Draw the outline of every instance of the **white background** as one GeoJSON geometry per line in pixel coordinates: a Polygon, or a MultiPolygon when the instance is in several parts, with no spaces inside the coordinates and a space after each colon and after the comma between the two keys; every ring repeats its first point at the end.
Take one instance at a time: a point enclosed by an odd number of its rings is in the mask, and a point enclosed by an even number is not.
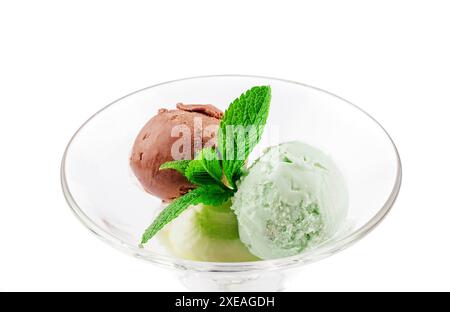
{"type": "Polygon", "coordinates": [[[63,197],[59,180],[59,165],[66,144],[75,130],[92,114],[110,102],[137,89],[168,80],[197,75],[233,73],[272,76],[299,81],[331,91],[359,105],[384,125],[396,143],[403,161],[404,179],[399,198],[390,214],[376,230],[357,244],[337,255],[306,267],[289,285],[288,290],[296,291],[331,290],[348,291],[450,290],[450,184],[449,180],[450,158],[450,6],[448,1],[247,1],[129,1],[16,1],[0,1],[0,290],[115,291],[161,291],[184,290],[171,272],[122,254],[98,240],[72,215],[63,197]]]}

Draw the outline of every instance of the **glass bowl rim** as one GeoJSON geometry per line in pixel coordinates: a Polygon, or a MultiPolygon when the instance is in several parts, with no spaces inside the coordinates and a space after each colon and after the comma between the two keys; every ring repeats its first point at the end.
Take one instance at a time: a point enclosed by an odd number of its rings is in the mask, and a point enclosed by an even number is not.
{"type": "Polygon", "coordinates": [[[273,270],[311,263],[332,255],[347,248],[361,239],[374,229],[384,218],[393,206],[400,190],[402,178],[402,166],[397,147],[389,134],[378,121],[365,111],[347,100],[339,96],[325,90],[302,83],[290,80],[265,76],[234,74],[223,74],[221,75],[206,75],[183,78],[159,83],[130,93],[116,100],[99,110],[83,123],[73,135],[65,149],[61,164],[61,184],[66,201],[77,218],[93,233],[98,237],[115,248],[130,254],[138,258],[144,259],[159,265],[184,270],[192,270],[202,272],[240,272],[273,270]],[[371,119],[385,134],[391,143],[395,153],[397,164],[396,180],[389,196],[377,213],[366,223],[354,231],[335,241],[326,243],[310,250],[305,251],[298,255],[276,259],[247,262],[207,262],[182,259],[166,255],[159,254],[152,251],[125,243],[119,238],[105,231],[85,214],[72,195],[66,178],[65,169],[66,159],[72,143],[84,127],[94,118],[108,108],[124,99],[146,90],[160,86],[182,81],[209,78],[222,78],[220,77],[237,78],[248,78],[274,80],[285,83],[294,84],[320,92],[336,98],[358,110],[371,119]]]}

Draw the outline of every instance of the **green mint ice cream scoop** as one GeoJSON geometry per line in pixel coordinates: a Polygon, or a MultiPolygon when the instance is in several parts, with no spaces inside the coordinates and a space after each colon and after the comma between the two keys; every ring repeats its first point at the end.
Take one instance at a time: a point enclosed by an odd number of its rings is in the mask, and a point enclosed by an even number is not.
{"type": "Polygon", "coordinates": [[[232,200],[233,204],[231,208],[237,216],[240,240],[247,246],[251,253],[262,259],[272,259],[295,255],[306,249],[316,246],[332,236],[342,225],[347,212],[348,200],[346,184],[342,175],[332,160],[318,149],[303,143],[294,141],[286,143],[267,149],[263,155],[253,164],[239,182],[237,192],[232,200]]]}

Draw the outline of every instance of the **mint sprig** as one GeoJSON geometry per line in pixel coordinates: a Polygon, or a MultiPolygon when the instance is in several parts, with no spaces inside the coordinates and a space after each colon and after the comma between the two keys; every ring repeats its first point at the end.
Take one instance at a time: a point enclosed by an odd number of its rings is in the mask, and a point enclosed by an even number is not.
{"type": "Polygon", "coordinates": [[[208,147],[210,148],[205,148],[201,151],[197,157],[202,163],[204,169],[208,172],[210,176],[214,178],[219,185],[223,185],[222,179],[223,173],[223,171],[217,150],[213,147],[208,147]]]}
{"type": "Polygon", "coordinates": [[[267,120],[271,97],[271,86],[258,86],[250,89],[232,102],[226,111],[220,125],[218,136],[218,148],[204,148],[196,156],[194,160],[183,160],[166,162],[161,166],[160,170],[172,169],[178,171],[197,187],[171,203],[163,210],[146,230],[142,237],[141,246],[146,243],[160,230],[168,223],[177,217],[190,206],[202,203],[206,205],[217,206],[226,202],[236,191],[236,181],[241,177],[241,170],[248,156],[260,140],[262,135],[264,126],[267,120]]]}
{"type": "Polygon", "coordinates": [[[185,176],[188,180],[194,184],[202,186],[205,185],[215,185],[218,183],[217,182],[214,177],[210,175],[210,174],[205,167],[203,161],[198,159],[194,159],[196,160],[191,161],[185,172],[185,176]]]}
{"type": "Polygon", "coordinates": [[[260,140],[266,123],[270,107],[271,93],[271,88],[267,86],[254,87],[247,91],[234,101],[225,112],[220,124],[219,139],[219,143],[218,148],[222,156],[222,165],[225,176],[230,185],[234,188],[236,187],[236,182],[239,178],[241,174],[241,169],[252,150],[260,140]]]}

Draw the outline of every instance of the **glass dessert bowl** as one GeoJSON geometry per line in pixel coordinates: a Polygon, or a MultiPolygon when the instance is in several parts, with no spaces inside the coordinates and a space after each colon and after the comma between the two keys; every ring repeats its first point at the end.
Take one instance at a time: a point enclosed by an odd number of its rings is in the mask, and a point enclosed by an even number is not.
{"type": "Polygon", "coordinates": [[[295,82],[265,77],[226,75],[189,78],[159,84],[130,94],[112,103],[94,115],[78,130],[69,143],[63,158],[61,170],[63,191],[70,206],[81,221],[94,233],[112,246],[137,257],[170,268],[178,270],[185,285],[192,290],[282,290],[284,277],[288,271],[331,255],[347,247],[363,237],[380,222],[392,206],[399,191],[401,179],[401,165],[396,147],[387,133],[373,118],[349,102],[325,91],[295,82]],[[278,259],[246,262],[212,262],[194,261],[175,257],[162,243],[156,240],[144,248],[139,247],[143,231],[162,209],[161,200],[144,191],[130,169],[129,159],[132,145],[142,126],[163,107],[170,108],[181,101],[187,103],[211,103],[224,111],[235,96],[255,85],[270,85],[272,89],[272,102],[264,136],[257,148],[250,154],[250,163],[260,156],[265,148],[284,142],[301,141],[319,149],[331,157],[339,168],[347,184],[348,196],[348,210],[342,226],[333,236],[322,243],[297,255],[278,259]]]}

